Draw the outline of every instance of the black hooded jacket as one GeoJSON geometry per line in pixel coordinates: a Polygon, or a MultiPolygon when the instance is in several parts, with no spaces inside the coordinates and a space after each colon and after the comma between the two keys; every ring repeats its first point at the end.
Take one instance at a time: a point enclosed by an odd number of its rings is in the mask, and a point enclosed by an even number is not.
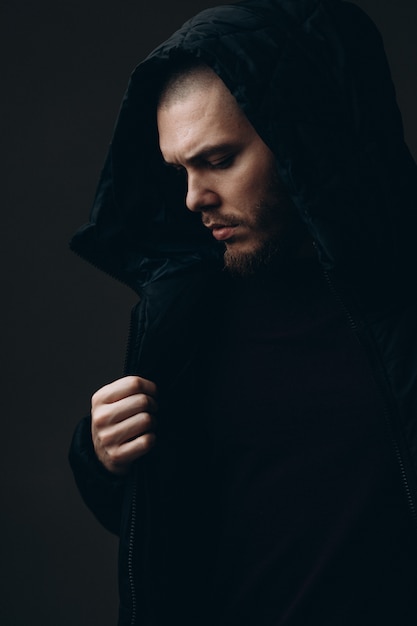
{"type": "Polygon", "coordinates": [[[191,57],[209,65],[223,80],[260,136],[275,154],[278,171],[315,242],[321,264],[336,298],[340,301],[369,358],[384,404],[389,436],[401,470],[410,513],[417,523],[417,354],[416,267],[417,187],[416,167],[404,142],[402,124],[381,39],[370,19],[355,5],[339,0],[250,0],[206,10],[194,17],[136,68],[128,86],[97,192],[89,223],[77,232],[70,246],[82,257],[133,288],[140,297],[133,314],[126,372],[154,380],[160,388],[160,445],[139,461],[127,480],[109,475],[94,456],[88,420],[82,421],[74,436],[70,458],[79,488],[88,506],[108,529],[120,535],[120,624],[164,625],[190,595],[190,584],[195,598],[195,623],[203,623],[198,614],[198,590],[204,582],[197,562],[203,558],[203,520],[213,519],[208,505],[210,485],[204,478],[205,438],[198,420],[198,392],[177,410],[187,389],[197,389],[205,347],[200,321],[214,314],[225,282],[221,270],[222,247],[203,228],[199,217],[185,210],[185,187],[163,164],[157,142],[156,101],[159,87],[174,64],[191,57]]]}

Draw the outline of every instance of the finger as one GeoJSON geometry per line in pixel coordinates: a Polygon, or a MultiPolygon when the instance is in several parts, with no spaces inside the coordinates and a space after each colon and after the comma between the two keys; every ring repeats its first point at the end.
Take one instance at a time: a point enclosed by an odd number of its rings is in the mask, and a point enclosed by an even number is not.
{"type": "Polygon", "coordinates": [[[130,441],[120,446],[120,452],[123,456],[125,462],[130,463],[147,453],[154,446],[156,441],[156,437],[154,433],[147,433],[130,441]]]}
{"type": "Polygon", "coordinates": [[[142,414],[135,415],[122,422],[112,426],[112,427],[96,431],[95,436],[98,445],[102,448],[109,448],[120,445],[154,430],[156,426],[154,417],[148,413],[140,413],[142,414]]]}
{"type": "Polygon", "coordinates": [[[141,394],[137,394],[133,396],[129,396],[111,404],[102,404],[93,408],[92,415],[93,420],[97,428],[102,428],[112,424],[116,424],[125,420],[137,414],[144,413],[156,413],[158,409],[157,403],[152,397],[141,394]]]}
{"type": "Polygon", "coordinates": [[[156,439],[154,433],[147,433],[126,443],[121,446],[114,447],[106,452],[105,466],[111,471],[119,473],[125,473],[129,465],[137,459],[149,452],[155,444],[156,439]]]}
{"type": "Polygon", "coordinates": [[[128,376],[112,382],[99,389],[92,397],[92,405],[117,402],[118,401],[129,396],[137,394],[144,394],[156,398],[157,394],[157,387],[152,381],[136,376],[128,376]]]}

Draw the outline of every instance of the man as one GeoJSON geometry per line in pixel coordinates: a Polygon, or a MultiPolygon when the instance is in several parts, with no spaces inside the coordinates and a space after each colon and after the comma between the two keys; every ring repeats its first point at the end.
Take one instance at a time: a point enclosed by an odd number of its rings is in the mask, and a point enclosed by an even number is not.
{"type": "Polygon", "coordinates": [[[249,1],[202,12],[149,56],[135,71],[123,104],[89,224],[76,234],[72,245],[77,252],[138,291],[141,299],[133,314],[125,377],[100,389],[92,399],[92,418],[82,421],[74,437],[70,458],[82,495],[101,523],[120,536],[120,624],[323,625],[414,624],[417,616],[416,476],[416,294],[412,287],[415,268],[416,187],[415,166],[403,141],[401,122],[379,36],[366,16],[355,6],[338,0],[249,1]]]}

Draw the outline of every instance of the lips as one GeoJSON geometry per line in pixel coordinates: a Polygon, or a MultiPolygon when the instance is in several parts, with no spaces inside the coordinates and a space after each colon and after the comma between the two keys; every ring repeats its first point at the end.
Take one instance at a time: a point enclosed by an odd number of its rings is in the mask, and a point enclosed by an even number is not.
{"type": "Polygon", "coordinates": [[[219,241],[224,241],[231,238],[233,235],[236,227],[229,227],[223,226],[225,227],[216,227],[212,229],[212,234],[215,239],[219,241]]]}
{"type": "Polygon", "coordinates": [[[238,225],[236,224],[226,224],[217,223],[213,224],[208,224],[206,225],[212,232],[214,238],[219,241],[225,241],[229,239],[233,236],[238,225]]]}

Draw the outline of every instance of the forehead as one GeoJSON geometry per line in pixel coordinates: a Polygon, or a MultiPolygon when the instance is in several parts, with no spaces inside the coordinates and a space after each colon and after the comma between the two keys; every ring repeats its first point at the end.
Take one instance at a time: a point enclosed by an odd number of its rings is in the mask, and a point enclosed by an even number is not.
{"type": "Polygon", "coordinates": [[[249,131],[253,129],[232,95],[218,77],[204,88],[198,86],[182,97],[159,106],[157,112],[157,120],[160,146],[162,153],[167,161],[173,160],[180,155],[186,156],[198,150],[203,141],[211,144],[238,141],[249,131]]]}

